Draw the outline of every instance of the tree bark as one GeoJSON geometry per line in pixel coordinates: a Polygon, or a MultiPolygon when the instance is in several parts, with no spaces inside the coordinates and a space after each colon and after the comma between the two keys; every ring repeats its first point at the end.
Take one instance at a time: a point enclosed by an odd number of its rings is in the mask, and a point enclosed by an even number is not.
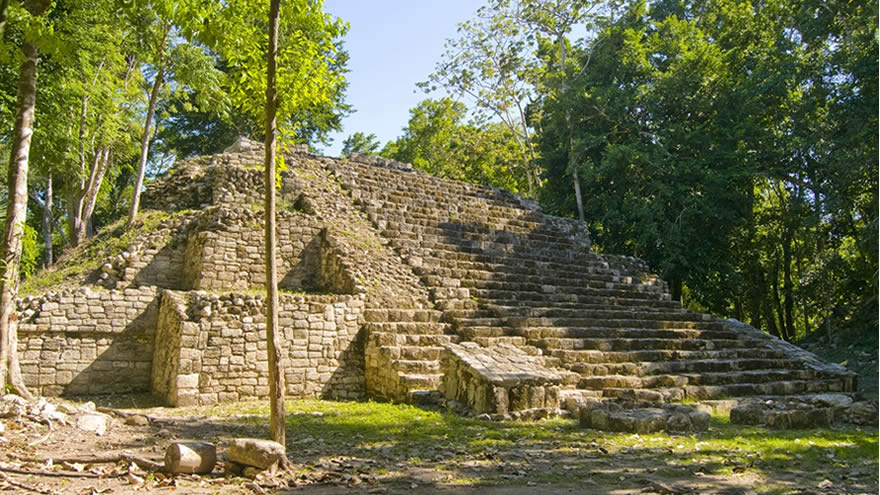
{"type": "Polygon", "coordinates": [[[794,317],[794,290],[792,276],[792,230],[786,227],[784,233],[782,241],[783,255],[783,282],[784,286],[783,290],[784,300],[784,318],[785,332],[789,340],[795,338],[794,317]]]}
{"type": "Polygon", "coordinates": [[[111,159],[111,151],[109,147],[99,148],[95,153],[88,183],[72,193],[69,197],[69,221],[71,229],[71,241],[73,246],[77,246],[87,238],[89,223],[97,201],[97,196],[111,159]]]}
{"type": "Polygon", "coordinates": [[[19,394],[29,398],[30,396],[21,379],[16,351],[17,335],[17,325],[16,300],[20,283],[19,268],[21,258],[23,227],[26,218],[27,198],[27,180],[31,139],[33,134],[38,52],[36,42],[26,41],[21,45],[25,57],[20,70],[16,117],[12,137],[8,176],[8,200],[6,218],[3,234],[3,244],[0,248],[2,255],[4,273],[0,285],[0,388],[6,385],[11,385],[18,389],[19,394]]]}
{"type": "Polygon", "coordinates": [[[44,239],[44,260],[43,267],[47,268],[53,264],[52,228],[53,222],[52,212],[53,202],[53,184],[51,173],[46,180],[45,200],[43,205],[42,226],[42,231],[44,239]]]}
{"type": "Polygon", "coordinates": [[[9,0],[0,0],[0,42],[3,42],[3,37],[5,33],[5,28],[7,23],[8,15],[8,10],[9,0]]]}
{"type": "Polygon", "coordinates": [[[275,204],[275,187],[276,159],[275,155],[277,98],[276,83],[277,50],[280,10],[280,0],[270,0],[269,25],[269,43],[267,61],[267,76],[265,126],[265,172],[264,176],[265,198],[265,248],[266,256],[267,326],[267,347],[269,366],[270,422],[270,431],[272,440],[286,447],[283,371],[281,367],[281,344],[278,329],[278,311],[279,299],[277,283],[276,249],[275,242],[276,233],[275,204]]]}
{"type": "MultiPolygon", "coordinates": [[[[581,190],[574,143],[574,132],[571,120],[571,111],[570,107],[566,106],[565,117],[568,136],[568,168],[572,176],[573,187],[575,194],[578,217],[581,222],[585,222],[585,217],[581,190]]],[[[560,63],[563,76],[563,80],[561,88],[561,97],[565,97],[568,88],[565,70],[566,64],[566,58],[565,39],[561,32],[558,37],[558,41],[560,49],[560,63]]]]}
{"type": "MultiPolygon", "coordinates": [[[[150,132],[156,105],[160,88],[163,83],[165,67],[164,60],[164,55],[161,55],[159,65],[150,96],[142,140],[139,160],[137,177],[135,182],[127,226],[133,225],[138,213],[140,195],[144,177],[151,135],[150,132]]],[[[164,54],[167,37],[170,28],[170,24],[166,24],[162,40],[160,44],[160,50],[164,54]]]]}

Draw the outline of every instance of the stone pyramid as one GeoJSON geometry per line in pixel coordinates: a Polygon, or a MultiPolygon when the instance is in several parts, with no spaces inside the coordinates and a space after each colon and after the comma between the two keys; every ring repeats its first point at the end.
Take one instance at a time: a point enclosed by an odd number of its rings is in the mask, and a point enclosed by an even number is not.
{"type": "MultiPolygon", "coordinates": [[[[279,268],[286,396],[407,401],[436,398],[456,401],[474,411],[504,417],[530,411],[576,411],[582,404],[616,398],[657,403],[753,396],[781,396],[855,391],[855,375],[742,323],[688,311],[670,297],[665,284],[638,258],[595,254],[583,223],[544,214],[537,204],[506,191],[435,178],[399,162],[354,154],[346,159],[320,157],[298,150],[284,156],[278,218],[279,268]]],[[[150,392],[173,406],[267,397],[268,390],[263,297],[262,151],[240,145],[220,154],[179,163],[169,176],[150,185],[142,197],[151,225],[118,252],[104,253],[99,267],[19,302],[19,349],[25,382],[45,395],[150,392]]],[[[83,261],[73,256],[56,269],[83,261]]]]}

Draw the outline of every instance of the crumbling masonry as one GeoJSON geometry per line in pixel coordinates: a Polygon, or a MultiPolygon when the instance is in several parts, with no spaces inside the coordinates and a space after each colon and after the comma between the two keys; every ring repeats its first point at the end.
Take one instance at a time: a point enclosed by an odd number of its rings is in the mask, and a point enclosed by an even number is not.
{"type": "MultiPolygon", "coordinates": [[[[531,417],[610,398],[670,403],[682,400],[854,391],[855,375],[743,324],[689,311],[670,298],[664,283],[638,258],[594,254],[584,224],[547,215],[534,203],[509,192],[435,178],[394,161],[355,155],[340,160],[297,152],[284,156],[288,170],[282,173],[278,227],[281,298],[280,320],[285,344],[283,365],[287,396],[406,401],[441,396],[489,415],[531,417]]],[[[264,307],[260,288],[264,282],[261,150],[227,152],[180,163],[170,176],[149,186],[143,196],[144,208],[168,212],[160,224],[85,278],[19,301],[19,349],[25,383],[45,395],[150,392],[174,406],[266,397],[268,392],[264,307]]]]}

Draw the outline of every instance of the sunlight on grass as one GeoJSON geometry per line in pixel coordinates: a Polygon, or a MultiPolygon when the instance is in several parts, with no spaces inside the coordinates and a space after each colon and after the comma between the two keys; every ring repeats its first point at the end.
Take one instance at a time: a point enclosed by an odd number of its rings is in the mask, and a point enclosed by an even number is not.
{"type": "MultiPolygon", "coordinates": [[[[612,433],[580,428],[575,420],[558,418],[537,422],[491,422],[408,405],[370,402],[336,402],[316,400],[287,401],[288,450],[304,461],[319,463],[338,455],[364,459],[378,459],[391,464],[391,471],[399,475],[400,465],[446,472],[454,479],[467,480],[477,477],[485,483],[524,483],[526,479],[546,483],[576,483],[587,475],[598,481],[630,477],[633,473],[648,472],[655,476],[688,477],[699,475],[731,476],[747,471],[767,481],[760,493],[784,492],[776,480],[780,473],[796,474],[814,486],[832,469],[844,473],[855,472],[875,485],[877,480],[878,441],[876,428],[844,427],[829,429],[783,431],[733,425],[715,416],[708,432],[681,435],[612,433]],[[548,463],[543,468],[535,468],[541,462],[548,463]]],[[[237,424],[258,426],[268,424],[268,407],[266,402],[246,402],[188,409],[188,414],[204,414],[237,424]]],[[[377,476],[390,468],[380,462],[368,468],[377,476]]]]}

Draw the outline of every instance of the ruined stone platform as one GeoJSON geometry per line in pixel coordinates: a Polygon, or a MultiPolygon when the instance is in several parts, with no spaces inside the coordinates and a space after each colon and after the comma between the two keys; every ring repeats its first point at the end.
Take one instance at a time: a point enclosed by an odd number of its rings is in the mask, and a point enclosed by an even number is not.
{"type": "MultiPolygon", "coordinates": [[[[435,178],[396,161],[353,155],[345,160],[316,156],[299,149],[284,158],[289,169],[281,173],[277,221],[286,396],[404,401],[440,391],[476,411],[503,417],[532,417],[522,411],[579,411],[581,406],[618,399],[658,403],[854,392],[855,374],[744,324],[690,311],[671,299],[665,283],[639,258],[593,253],[585,223],[544,214],[535,202],[506,191],[435,178]]],[[[19,301],[19,351],[25,383],[44,395],[151,392],[170,404],[202,404],[265,397],[268,390],[263,297],[262,153],[258,144],[179,163],[169,176],[149,185],[143,196],[144,224],[128,246],[111,252],[112,239],[125,233],[123,226],[110,227],[54,270],[102,259],[101,264],[19,301]]]]}

